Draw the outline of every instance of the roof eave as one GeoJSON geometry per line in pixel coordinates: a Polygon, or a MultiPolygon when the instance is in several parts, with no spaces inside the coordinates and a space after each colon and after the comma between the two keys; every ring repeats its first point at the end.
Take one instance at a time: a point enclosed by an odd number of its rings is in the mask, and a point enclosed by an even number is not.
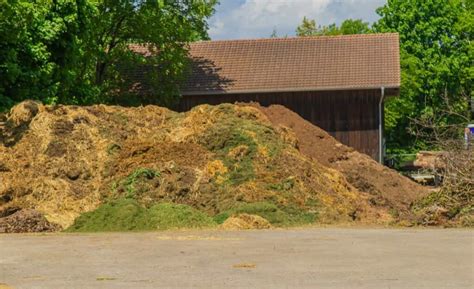
{"type": "Polygon", "coordinates": [[[352,86],[327,87],[309,88],[292,88],[270,89],[259,89],[237,90],[227,90],[223,89],[221,90],[199,91],[181,91],[181,95],[184,96],[212,95],[237,94],[267,93],[295,92],[320,91],[335,91],[358,90],[374,90],[379,89],[383,87],[386,89],[393,89],[399,91],[400,85],[398,84],[392,84],[388,85],[361,86],[356,87],[352,86]]]}

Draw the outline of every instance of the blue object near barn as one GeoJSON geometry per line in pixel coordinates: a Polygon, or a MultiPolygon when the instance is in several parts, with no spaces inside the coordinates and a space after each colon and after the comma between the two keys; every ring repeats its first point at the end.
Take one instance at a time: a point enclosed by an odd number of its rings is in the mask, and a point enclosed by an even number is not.
{"type": "Polygon", "coordinates": [[[473,142],[474,138],[474,124],[468,124],[466,128],[465,127],[464,135],[465,147],[466,149],[470,149],[471,147],[471,143],[473,142]]]}
{"type": "Polygon", "coordinates": [[[470,124],[466,127],[468,128],[469,128],[469,129],[472,135],[473,134],[474,136],[474,124],[470,124]]]}

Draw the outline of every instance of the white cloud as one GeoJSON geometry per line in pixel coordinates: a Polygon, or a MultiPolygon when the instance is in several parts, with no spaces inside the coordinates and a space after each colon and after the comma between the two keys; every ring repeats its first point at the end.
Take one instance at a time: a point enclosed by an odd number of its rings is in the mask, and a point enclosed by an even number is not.
{"type": "Polygon", "coordinates": [[[315,19],[318,24],[325,25],[336,22],[339,23],[345,19],[350,18],[361,18],[367,21],[371,22],[377,19],[375,9],[383,5],[387,0],[270,0],[221,0],[221,4],[217,9],[217,13],[210,19],[210,28],[209,33],[212,39],[232,39],[269,37],[274,27],[279,35],[293,35],[297,26],[301,21],[304,16],[315,19]]]}

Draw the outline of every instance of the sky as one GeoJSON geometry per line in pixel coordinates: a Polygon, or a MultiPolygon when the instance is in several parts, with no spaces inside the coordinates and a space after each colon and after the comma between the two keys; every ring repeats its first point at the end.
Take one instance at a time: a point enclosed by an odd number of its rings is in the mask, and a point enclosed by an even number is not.
{"type": "Polygon", "coordinates": [[[220,0],[220,4],[216,8],[216,12],[209,21],[209,34],[212,40],[229,39],[241,39],[264,38],[269,37],[275,28],[278,36],[294,36],[296,28],[301,22],[304,16],[308,18],[315,19],[318,25],[327,25],[333,23],[339,24],[344,20],[350,18],[355,19],[359,18],[371,23],[377,20],[378,16],[375,11],[378,7],[385,5],[386,0],[220,0]]]}

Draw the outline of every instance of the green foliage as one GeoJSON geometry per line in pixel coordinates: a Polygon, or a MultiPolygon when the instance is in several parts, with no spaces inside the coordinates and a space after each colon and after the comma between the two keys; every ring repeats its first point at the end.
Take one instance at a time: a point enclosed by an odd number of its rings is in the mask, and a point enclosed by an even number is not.
{"type": "Polygon", "coordinates": [[[270,38],[277,38],[278,37],[276,28],[273,28],[272,32],[270,36],[270,38]]]}
{"type": "Polygon", "coordinates": [[[401,148],[392,148],[388,150],[387,149],[387,153],[386,160],[390,162],[392,167],[397,170],[401,170],[403,167],[410,166],[416,158],[416,152],[414,148],[413,147],[413,151],[409,151],[405,149],[401,148]]]}
{"type": "Polygon", "coordinates": [[[296,28],[296,35],[299,36],[311,36],[316,35],[316,34],[318,30],[317,29],[315,20],[304,17],[301,24],[296,28]]]}
{"type": "Polygon", "coordinates": [[[123,199],[100,205],[95,211],[85,213],[78,217],[75,221],[73,225],[69,227],[66,231],[70,232],[101,231],[119,231],[140,230],[144,230],[145,209],[142,207],[135,201],[131,199],[123,199]]]}
{"type": "Polygon", "coordinates": [[[145,178],[146,179],[152,179],[160,176],[160,173],[154,170],[146,168],[139,168],[129,175],[126,179],[122,181],[121,185],[124,186],[127,194],[126,197],[129,198],[134,198],[136,193],[136,189],[135,186],[140,180],[141,179],[145,178]]]}
{"type": "Polygon", "coordinates": [[[278,35],[277,29],[274,27],[271,34],[270,33],[270,38],[288,38],[288,35],[287,34],[283,35],[278,35]]]}
{"type": "Polygon", "coordinates": [[[153,201],[146,197],[154,188],[154,183],[159,183],[160,172],[153,169],[147,168],[138,168],[125,178],[117,181],[114,181],[111,185],[111,190],[112,194],[110,197],[111,199],[126,198],[134,199],[138,200],[142,204],[147,205],[151,205],[153,201]]]}
{"type": "Polygon", "coordinates": [[[143,75],[145,84],[148,88],[153,90],[153,94],[143,98],[133,94],[110,94],[111,102],[127,104],[157,103],[163,105],[171,105],[178,95],[178,84],[186,72],[187,56],[186,43],[201,39],[207,39],[207,18],[214,12],[213,7],[218,2],[214,0],[196,1],[134,1],[130,0],[110,1],[102,0],[97,6],[98,14],[95,20],[96,29],[94,29],[93,40],[94,44],[91,53],[94,57],[91,64],[96,70],[94,78],[95,84],[106,88],[107,92],[122,91],[129,91],[134,80],[123,77],[122,73],[135,69],[138,65],[147,68],[147,72],[143,75]],[[151,56],[146,56],[130,52],[129,47],[130,43],[142,44],[155,54],[151,56]]]}
{"type": "Polygon", "coordinates": [[[272,225],[279,226],[299,225],[313,223],[317,218],[317,214],[303,211],[300,209],[288,207],[280,208],[274,204],[266,202],[259,202],[255,203],[244,203],[240,204],[234,208],[230,209],[215,216],[214,219],[217,223],[221,224],[229,217],[236,214],[241,214],[243,213],[257,215],[262,217],[269,221],[272,225]]]}
{"type": "Polygon", "coordinates": [[[11,1],[1,0],[0,5],[0,56],[0,110],[4,110],[17,102],[27,99],[37,99],[47,103],[57,102],[60,92],[81,83],[74,83],[75,66],[81,57],[80,39],[84,37],[90,27],[87,20],[93,12],[93,5],[84,1],[31,1],[17,0],[11,1]]]}
{"type": "Polygon", "coordinates": [[[361,34],[370,33],[371,30],[368,22],[364,22],[360,19],[348,19],[342,22],[340,26],[338,26],[334,23],[326,26],[317,25],[315,20],[304,17],[301,24],[297,27],[296,32],[296,36],[310,36],[333,35],[340,35],[357,34],[361,34]]]}
{"type": "Polygon", "coordinates": [[[340,33],[340,34],[344,35],[359,34],[364,34],[371,33],[371,29],[368,22],[364,22],[360,19],[347,19],[342,22],[339,29],[340,33]]]}
{"type": "Polygon", "coordinates": [[[85,213],[78,217],[73,224],[65,231],[70,232],[128,231],[161,230],[181,228],[196,228],[211,227],[216,224],[210,217],[188,206],[169,203],[161,203],[148,208],[140,206],[137,201],[130,199],[120,199],[103,204],[93,211],[85,213]]]}
{"type": "MultiPolygon", "coordinates": [[[[431,0],[427,1],[413,0],[390,0],[387,4],[376,11],[382,18],[373,26],[377,32],[398,32],[400,36],[402,81],[400,97],[386,101],[385,116],[388,144],[390,148],[414,146],[423,147],[426,140],[417,140],[408,132],[412,119],[431,117],[447,109],[447,105],[457,113],[466,114],[468,105],[467,98],[472,95],[473,64],[473,56],[472,31],[474,26],[472,1],[448,0],[431,0]]],[[[448,117],[439,120],[440,124],[444,124],[459,121],[448,117]]]]}
{"type": "Polygon", "coordinates": [[[149,221],[153,226],[153,227],[161,230],[165,229],[180,228],[196,228],[211,227],[215,225],[215,223],[211,217],[186,205],[167,203],[162,203],[152,206],[149,210],[149,221]]]}
{"type": "Polygon", "coordinates": [[[186,72],[187,56],[186,43],[200,39],[206,39],[207,19],[213,13],[217,0],[183,1],[125,0],[64,0],[58,1],[0,0],[0,92],[0,110],[5,110],[17,102],[27,99],[38,99],[45,103],[85,104],[101,102],[137,104],[146,101],[165,105],[173,103],[178,95],[177,84],[186,72]],[[144,100],[135,93],[122,94],[130,89],[130,83],[124,76],[127,67],[136,67],[138,64],[156,68],[148,70],[144,77],[155,93],[144,100]],[[129,43],[147,45],[152,52],[161,51],[155,55],[148,57],[132,53],[129,49],[129,43]]]}

